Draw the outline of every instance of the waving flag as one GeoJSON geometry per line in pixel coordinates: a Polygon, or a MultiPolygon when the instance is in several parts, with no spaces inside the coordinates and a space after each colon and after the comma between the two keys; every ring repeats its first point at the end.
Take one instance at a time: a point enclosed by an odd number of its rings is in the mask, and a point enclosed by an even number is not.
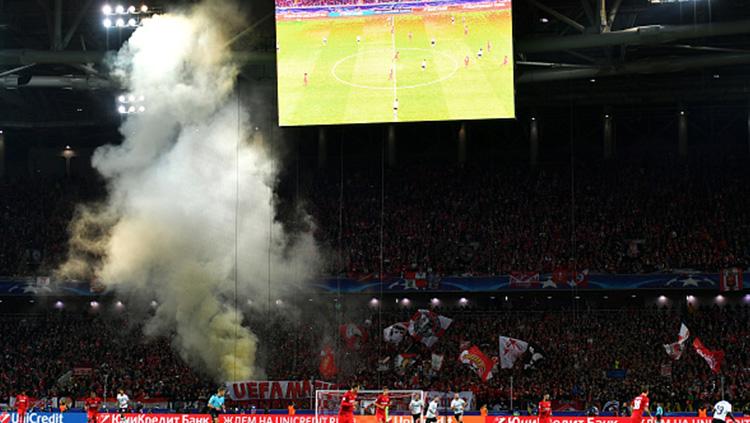
{"type": "Polygon", "coordinates": [[[723,269],[720,274],[720,291],[741,291],[743,288],[743,272],[741,268],[734,267],[732,268],[723,269]]]}
{"type": "Polygon", "coordinates": [[[711,369],[715,373],[719,373],[725,355],[723,350],[718,350],[712,351],[705,347],[700,340],[696,337],[693,342],[693,346],[696,351],[700,356],[704,358],[711,369]]]}
{"type": "Polygon", "coordinates": [[[685,344],[690,335],[690,331],[684,323],[682,323],[680,329],[677,342],[663,345],[668,355],[674,360],[679,360],[685,348],[685,344]]]}
{"type": "Polygon", "coordinates": [[[335,358],[333,350],[330,346],[326,345],[323,348],[320,353],[319,373],[323,377],[328,379],[332,378],[336,375],[338,371],[337,367],[335,363],[335,358]]]}
{"type": "Polygon", "coordinates": [[[409,322],[408,328],[408,332],[413,338],[429,347],[435,344],[438,340],[445,332],[452,323],[452,319],[437,314],[429,310],[419,309],[412,317],[409,322]]]}
{"type": "Polygon", "coordinates": [[[444,355],[432,353],[431,360],[431,368],[436,371],[440,370],[442,367],[444,359],[444,355]]]}
{"type": "Polygon", "coordinates": [[[399,322],[385,328],[384,330],[383,337],[384,341],[390,343],[399,344],[404,338],[407,332],[407,323],[403,323],[399,322]]]}
{"type": "Polygon", "coordinates": [[[471,346],[469,349],[462,351],[459,357],[459,361],[470,366],[475,373],[479,376],[482,381],[487,381],[492,378],[492,369],[495,363],[488,357],[476,346],[471,346]]]}
{"type": "Polygon", "coordinates": [[[351,350],[359,350],[361,346],[367,339],[367,333],[361,326],[351,323],[340,325],[339,330],[341,338],[345,343],[346,347],[351,350]]]}
{"type": "Polygon", "coordinates": [[[528,342],[504,336],[499,336],[499,352],[501,368],[506,369],[512,368],[519,357],[528,350],[528,342]]]}

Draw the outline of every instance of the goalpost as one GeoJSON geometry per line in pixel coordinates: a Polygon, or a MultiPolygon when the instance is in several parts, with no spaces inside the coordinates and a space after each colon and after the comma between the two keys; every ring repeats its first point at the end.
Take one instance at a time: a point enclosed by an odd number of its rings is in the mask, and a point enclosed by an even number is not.
{"type": "MultiPolygon", "coordinates": [[[[315,390],[315,412],[316,422],[318,416],[328,416],[338,414],[342,397],[349,390],[315,390]]],[[[389,395],[391,402],[388,412],[388,416],[403,415],[410,416],[409,404],[416,393],[423,402],[426,400],[424,390],[389,390],[389,395]]],[[[357,404],[354,411],[354,415],[375,415],[375,410],[374,403],[378,395],[382,394],[382,390],[359,390],[357,396],[357,404]]],[[[426,402],[423,407],[423,413],[426,409],[426,402]]]]}

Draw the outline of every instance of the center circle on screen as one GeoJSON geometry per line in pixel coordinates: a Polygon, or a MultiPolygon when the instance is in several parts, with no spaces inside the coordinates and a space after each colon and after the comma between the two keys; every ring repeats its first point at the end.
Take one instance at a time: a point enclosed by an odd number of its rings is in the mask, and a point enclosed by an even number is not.
{"type": "MultiPolygon", "coordinates": [[[[380,49],[369,49],[358,52],[345,57],[337,61],[332,67],[331,72],[334,78],[341,83],[347,85],[358,88],[376,90],[394,90],[393,85],[387,80],[388,84],[382,85],[375,85],[371,82],[366,80],[358,81],[353,81],[340,75],[341,69],[354,59],[361,58],[369,59],[374,58],[373,62],[383,62],[384,57],[391,59],[394,53],[392,48],[384,48],[380,49]]],[[[403,48],[397,50],[400,52],[421,52],[428,53],[419,56],[428,59],[428,66],[435,66],[436,58],[443,62],[447,62],[452,69],[447,75],[426,82],[404,85],[398,84],[398,71],[403,72],[402,67],[397,67],[396,84],[396,89],[411,89],[423,87],[439,83],[447,80],[453,77],[460,67],[457,61],[448,54],[439,50],[423,48],[403,48]]],[[[385,65],[383,70],[378,73],[385,81],[387,78],[387,65],[385,65]]],[[[414,72],[420,72],[419,68],[419,64],[417,64],[414,72]]]]}

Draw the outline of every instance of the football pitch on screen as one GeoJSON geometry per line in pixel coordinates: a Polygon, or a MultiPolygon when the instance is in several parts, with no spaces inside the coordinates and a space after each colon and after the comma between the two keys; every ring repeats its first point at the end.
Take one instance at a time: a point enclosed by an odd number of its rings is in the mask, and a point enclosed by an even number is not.
{"type": "Polygon", "coordinates": [[[279,119],[282,126],[359,123],[508,118],[515,117],[514,102],[512,28],[511,12],[509,8],[504,10],[486,9],[479,11],[447,11],[348,17],[330,17],[295,19],[277,17],[278,81],[279,119]]]}

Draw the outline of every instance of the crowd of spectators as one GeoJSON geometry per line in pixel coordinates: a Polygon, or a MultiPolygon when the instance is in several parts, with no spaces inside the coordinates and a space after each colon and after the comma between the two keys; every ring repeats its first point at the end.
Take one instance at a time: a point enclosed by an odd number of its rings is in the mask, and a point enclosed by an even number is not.
{"type": "MultiPolygon", "coordinates": [[[[661,344],[675,342],[681,320],[711,349],[723,349],[727,355],[721,371],[726,397],[742,410],[750,384],[750,311],[747,306],[728,306],[686,310],[633,307],[610,309],[523,311],[520,303],[500,310],[448,309],[440,310],[454,322],[432,349],[407,336],[400,345],[382,342],[381,327],[399,321],[405,321],[414,310],[392,310],[370,316],[359,314],[354,320],[365,334],[357,348],[349,348],[337,335],[336,324],[331,320],[343,310],[307,310],[318,319],[284,313],[247,322],[259,338],[258,366],[264,369],[268,380],[327,380],[344,384],[356,381],[373,390],[385,385],[395,389],[420,389],[428,391],[473,390],[476,407],[487,405],[490,410],[508,410],[511,393],[510,378],[512,374],[514,406],[522,411],[549,392],[558,407],[567,404],[572,408],[585,409],[595,406],[604,412],[606,403],[619,402],[619,413],[626,413],[624,404],[638,394],[642,385],[650,385],[652,401],[662,403],[668,411],[695,411],[699,405],[715,401],[721,389],[719,375],[714,375],[701,357],[689,348],[677,362],[670,359],[661,344]],[[534,343],[545,357],[531,369],[523,369],[524,356],[513,370],[497,370],[489,382],[482,382],[471,369],[456,359],[461,349],[472,343],[494,358],[498,355],[497,335],[509,336],[534,343]],[[338,375],[327,378],[319,374],[320,350],[327,345],[335,351],[338,375]],[[393,366],[395,355],[406,352],[416,354],[410,366],[393,366]],[[430,366],[432,352],[444,355],[443,367],[436,371],[430,366]],[[607,371],[625,370],[624,378],[609,377],[607,371]]],[[[6,398],[24,387],[35,398],[58,396],[82,397],[93,388],[102,395],[106,383],[110,392],[121,386],[135,399],[161,397],[178,402],[201,404],[217,385],[208,375],[188,367],[172,349],[168,337],[145,338],[138,324],[129,323],[127,316],[58,314],[1,318],[3,369],[0,373],[0,398],[6,398]]],[[[285,408],[288,401],[252,402],[259,408],[285,408]]],[[[351,316],[358,308],[345,306],[343,313],[351,316]]],[[[307,401],[297,404],[297,408],[311,408],[307,401]]]]}
{"type": "Polygon", "coordinates": [[[605,166],[593,164],[575,169],[573,176],[569,167],[548,167],[534,172],[523,166],[472,167],[404,166],[386,171],[383,186],[379,169],[372,171],[353,169],[347,171],[343,180],[343,202],[339,201],[342,181],[338,172],[318,176],[311,193],[312,213],[319,226],[319,239],[332,250],[341,252],[342,258],[331,260],[331,272],[360,274],[375,273],[380,270],[381,212],[383,220],[382,242],[385,274],[419,270],[441,274],[493,275],[527,271],[551,273],[559,268],[597,273],[642,273],[689,269],[714,272],[733,266],[746,267],[750,258],[749,197],[745,181],[749,177],[747,168],[728,166],[675,166],[659,163],[652,166],[605,166]]]}
{"type": "MultiPolygon", "coordinates": [[[[330,274],[376,274],[380,268],[381,232],[385,274],[419,270],[440,275],[453,274],[495,275],[529,271],[549,273],[562,269],[603,273],[642,273],[689,269],[713,272],[729,267],[746,267],[750,261],[750,197],[745,181],[750,177],[746,168],[727,166],[703,167],[648,166],[592,167],[576,169],[572,190],[570,169],[550,167],[533,172],[524,166],[486,167],[406,166],[387,171],[381,188],[379,169],[346,171],[341,202],[341,178],[337,172],[317,174],[305,197],[307,207],[316,223],[316,237],[330,255],[324,270],[330,274]]],[[[65,254],[67,230],[76,203],[101,195],[101,188],[90,182],[13,181],[0,185],[0,276],[37,274],[53,268],[65,254]]]]}
{"type": "MultiPolygon", "coordinates": [[[[275,0],[276,7],[298,7],[321,6],[351,6],[371,4],[388,3],[397,3],[404,0],[275,0]]],[[[434,1],[432,0],[420,0],[423,1],[434,1]]]]}
{"type": "MultiPolygon", "coordinates": [[[[341,198],[341,180],[338,172],[318,173],[305,196],[307,208],[316,223],[316,236],[330,257],[324,270],[329,274],[373,274],[380,270],[381,212],[383,220],[382,235],[383,263],[385,274],[419,270],[440,275],[453,274],[495,275],[529,271],[549,273],[562,269],[603,273],[643,273],[690,269],[713,272],[729,267],[747,267],[750,261],[750,196],[747,189],[748,169],[732,166],[658,166],[593,166],[577,168],[573,180],[569,168],[546,167],[534,172],[524,166],[472,167],[428,166],[405,166],[386,171],[382,188],[379,170],[348,169],[343,180],[343,202],[341,198]]],[[[36,274],[53,268],[65,254],[67,230],[76,203],[101,196],[101,188],[88,181],[16,181],[0,184],[0,276],[36,274]]]]}

